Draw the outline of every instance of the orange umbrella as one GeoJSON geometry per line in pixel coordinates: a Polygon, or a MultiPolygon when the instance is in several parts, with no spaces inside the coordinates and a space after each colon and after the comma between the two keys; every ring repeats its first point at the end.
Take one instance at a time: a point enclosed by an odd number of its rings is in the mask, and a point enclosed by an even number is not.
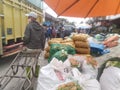
{"type": "Polygon", "coordinates": [[[119,14],[120,12],[120,0],[44,0],[48,6],[50,6],[58,15],[59,16],[64,16],[79,17],[94,17],[103,16],[112,15],[119,14]]]}

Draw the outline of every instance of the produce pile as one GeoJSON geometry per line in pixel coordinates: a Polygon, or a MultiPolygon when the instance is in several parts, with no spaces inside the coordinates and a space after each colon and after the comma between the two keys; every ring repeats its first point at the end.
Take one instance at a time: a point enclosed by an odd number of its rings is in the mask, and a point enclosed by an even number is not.
{"type": "Polygon", "coordinates": [[[45,55],[44,56],[47,60],[49,58],[50,54],[50,45],[54,43],[59,43],[57,44],[62,43],[60,42],[64,40],[61,38],[54,38],[48,41],[48,45],[45,49],[45,55]]]}
{"type": "Polygon", "coordinates": [[[73,47],[74,49],[75,47],[75,45],[72,39],[70,38],[66,38],[66,39],[61,41],[61,44],[65,45],[69,45],[73,47]]]}
{"type": "Polygon", "coordinates": [[[91,53],[92,51],[96,53],[97,52],[101,54],[99,55],[102,55],[106,52],[104,51],[108,52],[103,48],[109,47],[110,48],[115,46],[118,45],[118,41],[119,37],[115,36],[108,38],[103,42],[99,43],[93,42],[90,43],[90,40],[88,43],[88,35],[84,34],[74,34],[74,35],[64,40],[62,38],[58,38],[52,39],[48,42],[48,47],[44,50],[46,51],[45,56],[48,60],[49,64],[41,68],[38,80],[37,90],[119,90],[119,88],[120,82],[119,84],[120,78],[120,58],[116,58],[108,60],[102,65],[98,69],[98,63],[93,57],[91,53]]]}
{"type": "Polygon", "coordinates": [[[68,82],[70,83],[63,84],[57,87],[59,88],[56,90],[82,90],[79,84],[77,84],[74,82],[68,82]]]}
{"type": "Polygon", "coordinates": [[[97,73],[97,62],[91,57],[93,56],[87,55],[68,55],[67,59],[63,61],[54,57],[50,62],[49,64],[41,68],[38,80],[37,90],[102,90],[100,89],[100,85],[99,83],[96,79],[97,73]]]}
{"type": "Polygon", "coordinates": [[[45,49],[45,55],[44,56],[46,59],[49,58],[50,55],[49,51],[50,53],[50,46],[47,46],[45,49]]]}
{"type": "Polygon", "coordinates": [[[75,46],[74,43],[72,39],[68,38],[64,40],[62,38],[54,38],[48,41],[48,46],[45,48],[45,58],[49,59],[48,58],[51,58],[52,55],[55,54],[56,51],[59,51],[65,48],[68,47],[68,48],[75,48],[75,46]],[[52,51],[53,49],[55,49],[55,52],[54,51],[52,51]],[[51,47],[52,47],[52,50],[50,51],[51,47]],[[51,51],[55,53],[50,53],[51,51]],[[54,44],[54,45],[53,45],[54,44]],[[55,46],[55,47],[54,47],[55,46]]]}
{"type": "Polygon", "coordinates": [[[118,45],[119,36],[117,35],[113,36],[112,36],[106,39],[103,43],[105,46],[110,48],[118,45]]]}
{"type": "Polygon", "coordinates": [[[74,48],[73,47],[69,45],[59,44],[53,43],[55,44],[51,44],[50,47],[51,47],[50,50],[50,55],[48,61],[49,63],[52,59],[52,58],[56,57],[58,59],[63,61],[67,59],[68,54],[70,54],[74,55],[76,53],[74,48]]]}
{"type": "MultiPolygon", "coordinates": [[[[51,49],[53,46],[53,44],[56,44],[56,48],[55,48],[57,51],[64,50],[66,51],[65,47],[69,47],[70,48],[71,47],[75,49],[77,54],[90,54],[90,49],[89,44],[87,40],[88,36],[87,34],[74,34],[70,39],[69,37],[64,39],[64,40],[61,38],[55,38],[48,41],[48,45],[45,50],[45,58],[51,58],[51,55],[52,57],[53,53],[50,53],[52,52],[54,52],[54,53],[55,55],[56,50],[55,52],[54,51],[51,51],[54,49],[51,50],[51,49]]],[[[72,53],[67,53],[70,54],[72,53]]]]}
{"type": "Polygon", "coordinates": [[[77,53],[80,54],[90,54],[90,49],[88,41],[87,42],[88,35],[84,34],[76,34],[78,35],[73,35],[73,37],[72,38],[75,44],[75,48],[77,53]]]}
{"type": "Polygon", "coordinates": [[[61,38],[54,38],[48,41],[48,45],[50,46],[50,44],[57,43],[62,43],[60,42],[64,40],[61,38]]]}

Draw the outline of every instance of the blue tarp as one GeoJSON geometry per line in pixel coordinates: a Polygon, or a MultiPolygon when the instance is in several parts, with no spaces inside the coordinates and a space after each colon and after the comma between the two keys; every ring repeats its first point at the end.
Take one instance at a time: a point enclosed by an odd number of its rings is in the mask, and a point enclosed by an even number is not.
{"type": "Polygon", "coordinates": [[[91,53],[101,55],[105,54],[110,52],[110,50],[105,48],[106,47],[102,44],[95,43],[93,42],[88,43],[90,44],[91,53]]]}

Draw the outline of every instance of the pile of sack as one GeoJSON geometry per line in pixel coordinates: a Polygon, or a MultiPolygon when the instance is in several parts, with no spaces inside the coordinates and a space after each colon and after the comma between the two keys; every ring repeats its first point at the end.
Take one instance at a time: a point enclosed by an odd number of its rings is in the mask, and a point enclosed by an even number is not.
{"type": "Polygon", "coordinates": [[[50,54],[50,46],[47,46],[45,49],[45,55],[44,56],[46,59],[49,58],[50,54]]]}
{"type": "Polygon", "coordinates": [[[80,54],[90,54],[90,49],[88,41],[87,42],[88,35],[84,34],[76,34],[75,36],[74,34],[72,38],[75,44],[75,48],[77,53],[80,54]]]}
{"type": "Polygon", "coordinates": [[[60,43],[64,40],[61,38],[52,38],[52,39],[48,41],[48,45],[52,44],[53,43],[60,43]]]}
{"type": "Polygon", "coordinates": [[[60,42],[61,44],[65,45],[69,45],[73,47],[74,49],[75,47],[74,41],[70,38],[66,38],[60,42]]]}
{"type": "Polygon", "coordinates": [[[50,45],[54,43],[62,43],[60,42],[64,40],[61,38],[54,38],[48,41],[48,45],[45,49],[45,55],[44,56],[47,60],[49,58],[50,54],[50,45]]]}
{"type": "Polygon", "coordinates": [[[37,90],[101,90],[99,82],[95,79],[97,75],[97,69],[95,63],[94,64],[92,63],[91,65],[91,62],[90,57],[88,61],[87,58],[91,56],[87,56],[83,55],[84,56],[76,55],[73,55],[69,56],[64,62],[62,61],[57,60],[59,59],[53,58],[52,60],[49,64],[41,68],[39,74],[40,72],[38,80],[37,90]]]}
{"type": "Polygon", "coordinates": [[[108,60],[103,64],[102,65],[98,70],[98,77],[97,77],[99,81],[101,86],[101,90],[120,90],[120,86],[119,88],[120,84],[120,58],[116,57],[112,58],[111,58],[108,60]]]}
{"type": "MultiPolygon", "coordinates": [[[[75,48],[75,46],[73,40],[71,38],[67,38],[64,40],[61,38],[54,38],[48,41],[48,45],[45,49],[45,55],[44,56],[46,59],[51,58],[52,54],[53,55],[58,51],[60,51],[59,53],[57,54],[64,53],[64,51],[61,51],[60,50],[68,49],[75,48]],[[55,53],[50,53],[53,52],[55,53]]],[[[68,51],[69,50],[67,50],[67,51],[68,51]]],[[[70,50],[70,52],[71,52],[71,51],[70,50]]]]}
{"type": "Polygon", "coordinates": [[[73,46],[61,44],[54,43],[50,45],[50,55],[48,61],[49,63],[52,59],[52,58],[56,57],[58,59],[64,61],[67,59],[68,54],[72,54],[72,55],[76,54],[75,48],[71,47],[73,46]]]}
{"type": "Polygon", "coordinates": [[[106,47],[110,47],[108,48],[114,47],[118,45],[119,36],[117,35],[113,35],[115,36],[112,36],[106,39],[103,43],[106,47]]]}

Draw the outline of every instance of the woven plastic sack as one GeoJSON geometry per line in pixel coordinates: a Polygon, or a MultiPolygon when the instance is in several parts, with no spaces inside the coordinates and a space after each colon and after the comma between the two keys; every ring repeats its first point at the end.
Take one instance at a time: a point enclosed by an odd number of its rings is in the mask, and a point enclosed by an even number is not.
{"type": "Polygon", "coordinates": [[[44,56],[46,59],[49,58],[50,54],[49,52],[45,52],[45,55],[44,56]]]}
{"type": "Polygon", "coordinates": [[[76,48],[76,52],[79,54],[90,54],[90,48],[76,48]]]}
{"type": "Polygon", "coordinates": [[[68,38],[62,41],[61,42],[61,43],[72,42],[74,41],[70,38],[68,38]]]}
{"type": "Polygon", "coordinates": [[[87,42],[79,41],[75,41],[75,46],[79,48],[89,48],[89,43],[87,42]]]}
{"type": "Polygon", "coordinates": [[[72,46],[74,49],[75,47],[75,46],[74,42],[64,42],[63,44],[63,42],[60,44],[72,46]]]}
{"type": "Polygon", "coordinates": [[[77,34],[79,35],[75,35],[71,38],[75,41],[87,41],[87,35],[83,34],[77,34]]]}
{"type": "Polygon", "coordinates": [[[59,43],[62,42],[63,39],[61,38],[54,38],[48,41],[48,45],[55,43],[59,43]]]}
{"type": "Polygon", "coordinates": [[[50,46],[47,46],[45,49],[45,51],[49,52],[50,50],[50,46]]]}

